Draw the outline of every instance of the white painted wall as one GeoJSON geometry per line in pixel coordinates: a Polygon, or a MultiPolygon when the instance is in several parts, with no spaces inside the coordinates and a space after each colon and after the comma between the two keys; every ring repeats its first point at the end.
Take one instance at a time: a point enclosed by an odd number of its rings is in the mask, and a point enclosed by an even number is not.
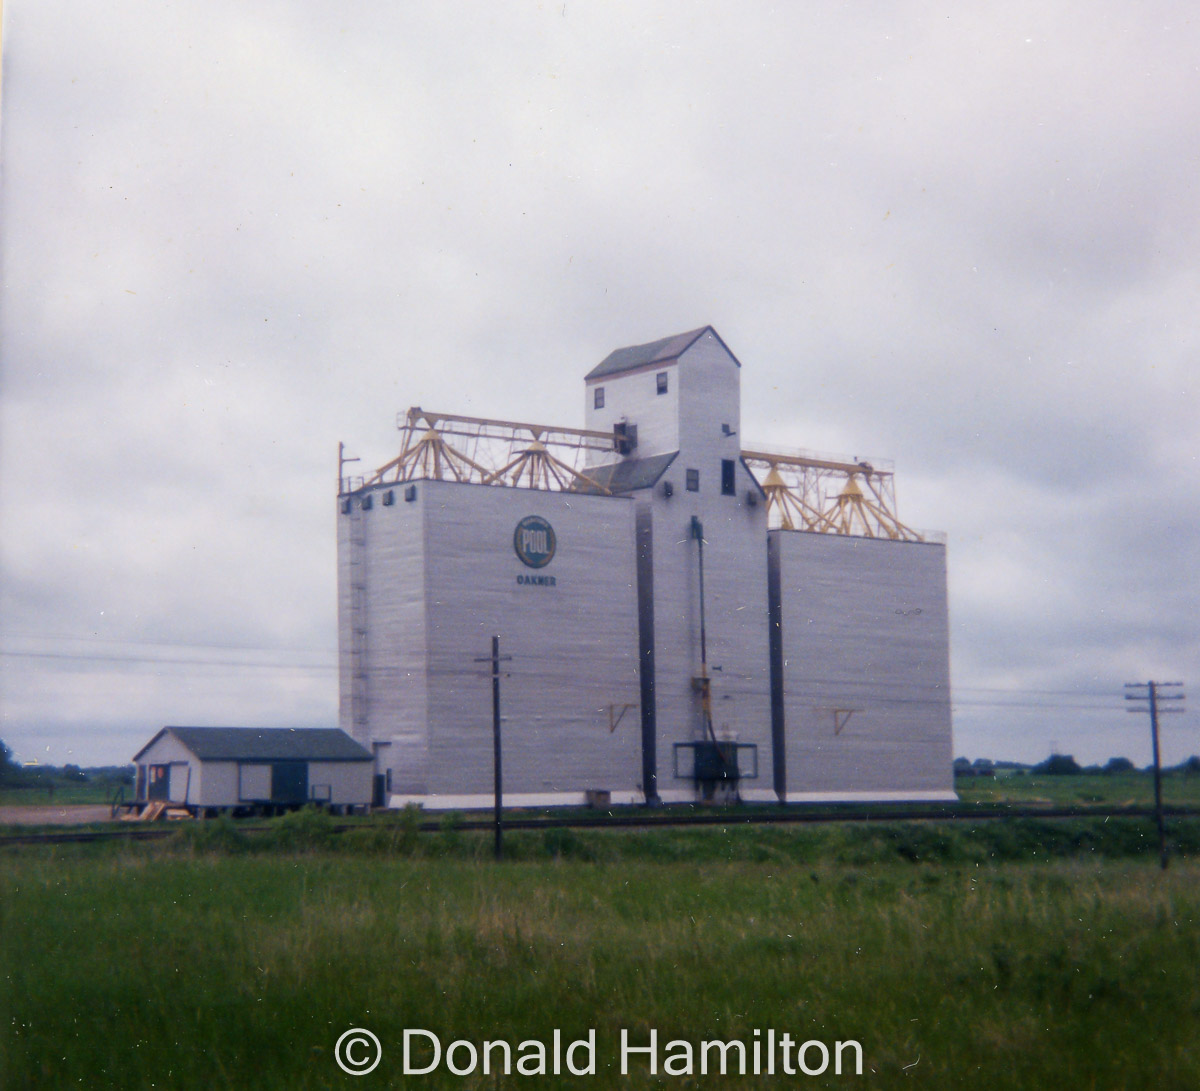
{"type": "Polygon", "coordinates": [[[238,802],[264,802],[271,800],[272,774],[271,763],[240,763],[238,767],[238,802]]]}
{"type": "Polygon", "coordinates": [[[336,519],[337,551],[337,597],[339,664],[339,727],[363,744],[364,739],[356,735],[353,715],[352,680],[353,666],[351,629],[352,615],[352,583],[360,578],[358,574],[366,555],[358,536],[359,520],[352,514],[358,501],[352,498],[339,496],[337,500],[336,519]]]}
{"type": "MultiPolygon", "coordinates": [[[[371,801],[372,765],[368,762],[324,762],[310,761],[308,765],[309,798],[315,801],[335,805],[366,805],[371,801]],[[315,786],[329,787],[328,796],[322,791],[319,795],[313,791],[315,786]]],[[[270,801],[272,788],[272,762],[219,763],[219,769],[231,771],[232,775],[222,778],[233,790],[231,794],[218,795],[210,793],[202,802],[211,806],[270,801]]]]}
{"type": "Polygon", "coordinates": [[[236,806],[239,801],[239,792],[238,763],[233,761],[221,762],[197,763],[197,767],[203,774],[203,792],[195,795],[193,802],[205,806],[236,806]]]}
{"type": "Polygon", "coordinates": [[[492,790],[492,710],[490,666],[473,660],[490,654],[491,635],[500,635],[502,653],[513,658],[502,666],[504,785],[508,793],[576,792],[591,789],[629,791],[641,781],[632,503],[623,499],[431,482],[426,485],[429,640],[430,792],[474,792],[492,790]],[[515,526],[526,515],[542,516],[555,529],[556,555],[544,568],[532,569],[523,564],[512,547],[515,526]],[[610,732],[609,709],[632,704],[617,730],[610,732]],[[519,582],[532,577],[554,579],[553,587],[519,582]]]}
{"type": "MultiPolygon", "coordinates": [[[[638,790],[641,777],[632,502],[625,499],[419,480],[415,502],[405,504],[401,485],[394,506],[384,506],[376,489],[370,509],[361,512],[368,606],[367,733],[357,737],[366,747],[379,742],[380,772],[390,769],[393,795],[400,798],[492,792],[492,703],[489,667],[473,660],[489,655],[491,635],[500,634],[505,663],[502,685],[505,790],[511,793],[579,793],[593,788],[628,793],[638,790]],[[526,515],[542,515],[554,529],[558,546],[553,560],[541,569],[528,568],[512,547],[515,525],[526,515]],[[523,583],[518,577],[553,578],[554,586],[523,583]],[[628,704],[618,729],[610,732],[610,705],[615,719],[628,704]]],[[[343,620],[343,641],[350,641],[348,607],[343,620]]],[[[349,563],[343,560],[343,583],[349,580],[349,563]]],[[[338,515],[345,529],[352,517],[338,515]]]]}
{"type": "Polygon", "coordinates": [[[421,791],[428,778],[427,610],[425,482],[417,482],[417,502],[405,502],[405,484],[391,485],[370,491],[371,508],[364,511],[362,495],[350,499],[351,513],[338,513],[339,583],[340,726],[367,749],[381,742],[379,773],[391,766],[395,791],[421,791]],[[390,491],[394,502],[388,506],[383,500],[390,491]],[[355,626],[366,632],[355,637],[355,626]]]}
{"type": "MultiPolygon", "coordinates": [[[[641,370],[612,375],[586,382],[585,429],[611,432],[615,423],[625,420],[638,426],[638,445],[631,457],[646,457],[679,449],[680,435],[680,399],[677,363],[656,364],[641,370]],[[663,372],[668,374],[668,388],[665,394],[656,394],[657,375],[663,372]],[[594,405],[594,393],[596,386],[604,389],[605,406],[597,410],[594,405]]],[[[608,452],[588,451],[587,464],[608,463],[612,456],[608,452]]]]}
{"type": "Polygon", "coordinates": [[[367,762],[309,762],[308,772],[310,797],[318,798],[313,790],[315,785],[328,786],[331,792],[327,798],[322,794],[320,800],[337,806],[350,805],[366,805],[370,803],[372,792],[372,764],[367,762]]]}
{"type": "Polygon", "coordinates": [[[756,482],[740,462],[739,367],[717,339],[708,332],[679,358],[677,380],[681,418],[680,453],[654,491],[639,494],[637,503],[650,506],[653,526],[658,786],[663,799],[693,798],[693,781],[674,777],[674,743],[703,739],[701,704],[691,684],[700,667],[699,551],[690,531],[692,515],[699,517],[704,529],[705,611],[714,726],[719,736],[758,746],[759,778],[741,782],[742,798],[772,798],[766,576],[766,512],[756,482]],[[722,495],[721,459],[734,460],[735,494],[722,495]],[[699,470],[699,492],[686,491],[686,470],[699,470]],[[670,481],[674,494],[667,498],[662,482],[670,481]]]}
{"type": "Polygon", "coordinates": [[[165,731],[161,736],[154,740],[138,758],[138,764],[147,768],[152,765],[170,765],[169,794],[171,802],[183,803],[187,795],[187,801],[194,802],[199,798],[201,779],[199,768],[193,768],[189,785],[187,770],[189,763],[198,764],[190,753],[176,737],[165,731]]]}
{"type": "Polygon", "coordinates": [[[779,564],[788,798],[953,798],[945,546],[938,544],[901,542],[792,531],[773,531],[779,564]],[[854,710],[838,730],[834,709],[854,710]]]}
{"type": "Polygon", "coordinates": [[[701,471],[702,492],[719,489],[721,458],[739,459],[741,448],[740,425],[740,366],[710,330],[700,337],[679,359],[680,389],[679,425],[681,460],[701,471]],[[727,425],[731,434],[726,434],[721,425],[727,425]]]}

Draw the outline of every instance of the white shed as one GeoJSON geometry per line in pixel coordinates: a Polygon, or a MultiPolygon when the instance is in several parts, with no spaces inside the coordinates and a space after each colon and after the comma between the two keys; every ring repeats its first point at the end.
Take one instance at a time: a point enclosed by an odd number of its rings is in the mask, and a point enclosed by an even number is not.
{"type": "Polygon", "coordinates": [[[135,755],[137,802],[147,804],[159,801],[195,809],[284,808],[311,802],[342,809],[370,804],[372,797],[373,755],[339,729],[189,727],[167,726],[135,755]]]}

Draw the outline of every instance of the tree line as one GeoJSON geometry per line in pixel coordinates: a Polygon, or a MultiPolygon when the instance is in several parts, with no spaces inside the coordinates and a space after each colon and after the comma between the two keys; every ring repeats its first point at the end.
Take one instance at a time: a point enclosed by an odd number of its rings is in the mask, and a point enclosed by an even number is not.
{"type": "MultiPolygon", "coordinates": [[[[1096,764],[1081,766],[1072,755],[1052,754],[1042,762],[1035,764],[1006,761],[999,761],[983,758],[972,761],[964,757],[955,758],[953,765],[955,776],[1038,775],[1117,775],[1141,771],[1151,772],[1154,766],[1147,766],[1141,770],[1129,759],[1124,757],[1112,757],[1103,765],[1096,764]]],[[[1200,756],[1193,755],[1181,763],[1163,769],[1164,775],[1200,776],[1200,756]]]]}
{"type": "Polygon", "coordinates": [[[108,788],[132,785],[134,776],[133,765],[85,767],[70,763],[63,765],[22,765],[15,760],[11,748],[0,738],[0,788],[12,788],[49,789],[87,784],[99,785],[108,788]]]}

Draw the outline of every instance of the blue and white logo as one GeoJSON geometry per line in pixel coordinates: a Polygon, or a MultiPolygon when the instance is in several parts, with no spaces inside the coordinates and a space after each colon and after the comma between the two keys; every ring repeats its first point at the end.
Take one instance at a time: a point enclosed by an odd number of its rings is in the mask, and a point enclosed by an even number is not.
{"type": "Polygon", "coordinates": [[[525,517],[517,524],[514,534],[514,550],[521,561],[530,568],[542,568],[553,559],[556,547],[556,538],[553,529],[547,520],[539,516],[531,515],[525,517]]]}

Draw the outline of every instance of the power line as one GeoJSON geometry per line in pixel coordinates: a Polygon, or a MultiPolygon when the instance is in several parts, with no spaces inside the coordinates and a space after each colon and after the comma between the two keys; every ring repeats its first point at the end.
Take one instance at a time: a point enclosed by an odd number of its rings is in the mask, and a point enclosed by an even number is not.
{"type": "MultiPolygon", "coordinates": [[[[6,634],[11,639],[26,641],[93,643],[116,645],[131,648],[182,648],[234,652],[261,653],[305,653],[333,657],[338,655],[338,648],[278,644],[272,645],[164,640],[129,640],[88,635],[16,632],[6,634]]],[[[1076,698],[1121,698],[1120,689],[1049,689],[1026,687],[991,687],[954,684],[949,687],[951,695],[986,694],[1032,696],[1058,696],[1076,698]]],[[[15,649],[0,651],[0,655],[49,658],[78,659],[98,658],[122,661],[175,662],[171,659],[114,652],[101,654],[78,652],[73,653],[15,649]]],[[[895,683],[876,681],[864,677],[840,678],[788,675],[797,681],[809,684],[842,685],[872,688],[892,687],[895,683]]],[[[395,669],[383,667],[372,670],[387,671],[395,669]]],[[[216,664],[224,661],[207,660],[216,664]]],[[[328,664],[317,664],[323,668],[328,664]]]]}
{"type": "MultiPolygon", "coordinates": [[[[36,637],[20,634],[23,639],[88,642],[125,645],[131,648],[184,648],[219,651],[243,651],[249,654],[289,652],[322,654],[330,657],[321,662],[145,655],[129,652],[56,651],[0,649],[0,657],[70,663],[125,664],[178,667],[297,671],[327,675],[338,671],[337,652],[326,648],[240,645],[227,643],[194,643],[178,641],[122,641],[91,637],[36,637]]],[[[959,685],[949,687],[952,709],[1012,709],[1017,710],[1107,712],[1117,710],[1121,696],[1118,690],[1089,691],[1085,690],[984,687],[959,685]],[[1038,697],[1070,698],[1074,700],[1025,700],[1038,697]]],[[[895,689],[895,683],[857,678],[793,677],[789,680],[816,687],[843,687],[863,691],[895,689]]],[[[883,706],[940,704],[944,691],[942,686],[904,687],[927,692],[929,696],[904,696],[883,692],[873,699],[883,706]]],[[[375,677],[403,679],[412,673],[401,667],[368,667],[367,672],[375,677]]],[[[484,672],[468,672],[482,679],[489,676],[484,672]]]]}
{"type": "Polygon", "coordinates": [[[43,659],[76,662],[121,663],[132,663],[150,665],[182,665],[203,667],[214,666],[240,668],[244,667],[255,668],[301,670],[332,671],[338,669],[336,664],[317,664],[274,662],[247,660],[160,657],[114,654],[94,654],[0,650],[0,656],[10,658],[43,659]]]}
{"type": "MultiPolygon", "coordinates": [[[[1118,693],[1089,693],[1084,691],[1011,689],[958,686],[949,689],[953,708],[997,708],[1086,711],[1111,711],[1117,708],[1118,693]],[[979,700],[956,695],[965,693],[987,693],[1018,698],[1025,696],[1048,696],[1093,697],[1097,700],[1111,699],[1112,705],[1077,701],[979,700]]],[[[152,666],[177,666],[304,671],[327,673],[339,670],[336,662],[309,663],[272,660],[191,658],[113,653],[100,653],[0,650],[0,657],[83,663],[125,663],[152,666]]],[[[889,682],[873,682],[860,679],[833,679],[814,676],[795,680],[813,686],[879,690],[895,686],[889,682]]],[[[943,687],[919,687],[930,693],[929,697],[882,695],[874,699],[883,705],[928,705],[940,703],[943,687]]],[[[411,672],[399,667],[371,667],[366,672],[375,677],[407,677],[411,672]]],[[[177,645],[164,642],[147,646],[209,647],[231,649],[233,645],[177,645]]],[[[485,672],[467,672],[479,678],[489,677],[485,672]]],[[[254,649],[246,647],[247,651],[276,651],[285,649],[254,649]]]]}
{"type": "Polygon", "coordinates": [[[11,640],[46,642],[96,643],[121,645],[133,647],[160,647],[205,649],[226,651],[281,652],[304,652],[322,654],[334,654],[337,650],[328,646],[306,646],[279,644],[271,645],[242,644],[227,642],[211,642],[171,640],[127,639],[116,637],[105,637],[94,634],[33,633],[9,630],[4,636],[11,640]]]}

